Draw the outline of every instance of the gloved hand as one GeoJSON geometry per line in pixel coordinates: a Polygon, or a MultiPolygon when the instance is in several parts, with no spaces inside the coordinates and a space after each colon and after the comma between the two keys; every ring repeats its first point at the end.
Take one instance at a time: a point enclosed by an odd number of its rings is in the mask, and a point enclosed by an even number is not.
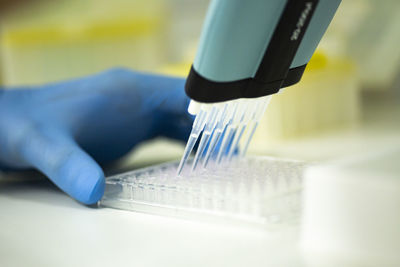
{"type": "Polygon", "coordinates": [[[190,132],[193,119],[186,111],[189,101],[184,92],[184,79],[133,72],[122,69],[114,69],[106,72],[76,80],[50,84],[36,88],[16,88],[20,90],[0,90],[0,170],[36,168],[47,176],[60,188],[72,197],[85,204],[94,204],[102,197],[104,190],[104,173],[98,164],[106,163],[120,158],[140,142],[159,136],[164,136],[185,141],[190,132]]]}

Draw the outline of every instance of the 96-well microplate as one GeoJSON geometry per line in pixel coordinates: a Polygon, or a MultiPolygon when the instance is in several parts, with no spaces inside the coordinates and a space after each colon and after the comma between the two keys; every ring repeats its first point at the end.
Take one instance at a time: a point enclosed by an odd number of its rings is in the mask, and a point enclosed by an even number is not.
{"type": "Polygon", "coordinates": [[[231,162],[217,165],[212,164],[206,169],[199,168],[192,172],[188,165],[178,177],[176,173],[179,162],[162,164],[117,175],[106,178],[106,190],[100,204],[102,206],[168,216],[182,217],[197,220],[217,221],[262,225],[296,224],[300,213],[300,196],[304,163],[296,161],[276,159],[268,157],[250,157],[232,160],[231,162]]]}

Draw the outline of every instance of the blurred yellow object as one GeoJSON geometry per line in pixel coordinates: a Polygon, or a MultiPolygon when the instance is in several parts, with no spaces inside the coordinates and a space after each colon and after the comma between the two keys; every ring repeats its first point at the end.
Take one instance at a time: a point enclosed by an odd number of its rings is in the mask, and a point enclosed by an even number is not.
{"type": "Polygon", "coordinates": [[[88,0],[72,0],[67,3],[55,5],[46,1],[32,12],[24,11],[2,19],[0,38],[3,84],[8,86],[15,85],[32,85],[56,81],[62,79],[68,79],[93,73],[112,67],[124,67],[142,70],[152,70],[166,63],[166,50],[164,28],[168,21],[168,11],[162,0],[144,1],[128,1],[118,0],[113,2],[88,0]]]}
{"type": "MultiPolygon", "coordinates": [[[[318,49],[308,64],[302,80],[297,84],[287,88],[281,89],[280,93],[274,95],[255,134],[254,140],[254,144],[290,138],[296,138],[318,134],[331,130],[338,129],[352,125],[358,121],[360,111],[359,94],[359,82],[355,65],[348,59],[329,58],[326,53],[318,49]]],[[[181,63],[168,65],[160,69],[160,73],[171,75],[185,77],[188,75],[191,65],[188,61],[181,63]]]]}
{"type": "Polygon", "coordinates": [[[18,47],[37,45],[63,44],[67,42],[89,42],[106,40],[110,38],[119,38],[137,36],[135,37],[145,36],[152,32],[156,31],[160,24],[159,18],[139,18],[134,20],[130,19],[124,20],[120,19],[115,21],[104,23],[99,22],[95,24],[82,25],[78,27],[61,27],[50,25],[46,28],[41,28],[35,27],[10,30],[2,33],[2,41],[4,46],[20,46],[18,47]]]}
{"type": "Polygon", "coordinates": [[[191,67],[191,63],[187,62],[188,63],[183,62],[181,63],[173,64],[169,64],[160,69],[160,73],[162,74],[181,77],[187,78],[186,77],[189,73],[191,67]]]}
{"type": "Polygon", "coordinates": [[[319,50],[317,50],[312,57],[307,65],[307,70],[305,71],[309,72],[323,69],[327,67],[328,61],[327,55],[326,55],[322,52],[319,50]]]}
{"type": "Polygon", "coordinates": [[[254,138],[256,143],[270,142],[271,140],[303,137],[322,133],[330,130],[339,129],[356,123],[359,117],[360,110],[359,95],[359,84],[355,67],[353,63],[347,59],[329,58],[322,52],[318,50],[308,64],[302,80],[294,86],[283,89],[277,94],[273,96],[254,138]]]}

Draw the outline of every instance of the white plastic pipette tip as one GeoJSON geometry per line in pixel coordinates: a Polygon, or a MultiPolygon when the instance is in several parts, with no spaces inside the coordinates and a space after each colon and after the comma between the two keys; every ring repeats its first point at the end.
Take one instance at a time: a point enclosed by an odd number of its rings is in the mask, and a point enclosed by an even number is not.
{"type": "Polygon", "coordinates": [[[203,161],[203,167],[206,167],[208,161],[212,156],[214,149],[216,154],[216,162],[222,162],[222,159],[231,159],[236,150],[238,149],[243,133],[250,123],[251,127],[249,130],[250,134],[247,134],[243,141],[245,145],[244,149],[240,155],[243,156],[254,133],[255,129],[269,102],[270,96],[253,99],[240,99],[217,103],[202,103],[191,100],[188,108],[188,112],[197,116],[192,128],[191,137],[189,139],[177,173],[179,175],[183,168],[200,134],[204,131],[203,136],[200,140],[200,145],[197,152],[191,169],[194,170],[199,161],[203,161]],[[215,145],[221,140],[222,141],[219,147],[215,145]],[[217,135],[212,135],[215,130],[217,135]]]}
{"type": "Polygon", "coordinates": [[[191,100],[188,107],[188,112],[192,115],[197,115],[201,108],[202,104],[203,103],[200,103],[194,100],[191,100]]]}

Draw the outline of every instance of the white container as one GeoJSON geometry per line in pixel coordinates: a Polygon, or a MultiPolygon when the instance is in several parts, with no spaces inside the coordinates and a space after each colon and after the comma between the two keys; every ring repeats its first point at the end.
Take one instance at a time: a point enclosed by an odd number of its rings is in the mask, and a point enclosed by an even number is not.
{"type": "Polygon", "coordinates": [[[306,171],[304,184],[301,245],[309,265],[321,267],[328,266],[400,266],[400,164],[400,149],[397,149],[345,162],[328,165],[313,167],[306,171]]]}

